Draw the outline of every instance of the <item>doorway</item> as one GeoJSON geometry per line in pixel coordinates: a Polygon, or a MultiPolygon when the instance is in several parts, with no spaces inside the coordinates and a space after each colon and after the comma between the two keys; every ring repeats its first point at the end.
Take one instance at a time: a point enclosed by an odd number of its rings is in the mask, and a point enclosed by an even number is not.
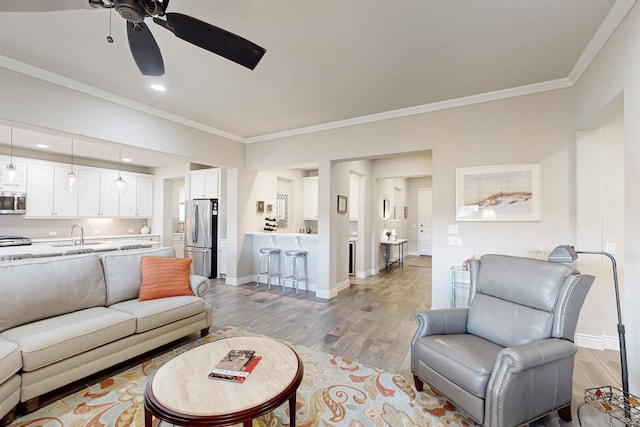
{"type": "Polygon", "coordinates": [[[432,256],[432,189],[428,188],[419,188],[418,193],[419,241],[419,255],[425,255],[432,256]]]}

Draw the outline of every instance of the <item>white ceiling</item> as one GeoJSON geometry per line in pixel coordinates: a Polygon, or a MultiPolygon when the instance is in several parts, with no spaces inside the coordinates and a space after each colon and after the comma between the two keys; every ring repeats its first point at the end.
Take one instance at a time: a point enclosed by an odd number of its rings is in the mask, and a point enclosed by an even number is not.
{"type": "MultiPolygon", "coordinates": [[[[180,40],[170,32],[147,20],[162,52],[167,72],[159,79],[141,76],[129,52],[124,21],[114,11],[112,18],[113,45],[106,42],[110,11],[90,9],[32,13],[0,12],[0,66],[45,70],[96,89],[96,93],[109,92],[134,105],[142,105],[174,115],[175,119],[196,122],[215,133],[219,131],[250,141],[275,133],[514,88],[569,78],[583,55],[594,49],[594,43],[614,30],[606,19],[608,12],[631,0],[348,0],[303,1],[297,0],[172,0],[167,11],[184,13],[248,38],[268,51],[253,71],[180,40]],[[147,84],[158,80],[167,86],[166,93],[154,93],[147,84]]],[[[0,9],[8,9],[17,0],[0,0],[0,9]]],[[[39,0],[49,5],[55,0],[39,0]]]]}

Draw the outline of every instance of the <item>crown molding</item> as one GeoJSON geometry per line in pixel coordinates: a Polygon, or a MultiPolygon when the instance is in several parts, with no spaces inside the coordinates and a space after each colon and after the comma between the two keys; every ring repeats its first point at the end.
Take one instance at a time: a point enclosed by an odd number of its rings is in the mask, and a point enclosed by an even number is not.
{"type": "Polygon", "coordinates": [[[488,102],[515,97],[571,87],[573,83],[567,78],[555,80],[512,88],[490,92],[406,108],[327,123],[267,134],[244,139],[246,143],[252,143],[272,140],[352,126],[416,115],[488,102]]]}
{"type": "Polygon", "coordinates": [[[107,101],[180,124],[195,129],[238,142],[244,142],[244,138],[200,123],[129,99],[94,87],[68,78],[60,75],[16,60],[5,56],[0,55],[0,67],[8,69],[41,80],[99,98],[107,101]]]}
{"type": "Polygon", "coordinates": [[[591,40],[574,66],[568,76],[568,79],[574,84],[578,82],[582,75],[615,31],[634,4],[636,0],[616,0],[612,7],[591,40]]]}

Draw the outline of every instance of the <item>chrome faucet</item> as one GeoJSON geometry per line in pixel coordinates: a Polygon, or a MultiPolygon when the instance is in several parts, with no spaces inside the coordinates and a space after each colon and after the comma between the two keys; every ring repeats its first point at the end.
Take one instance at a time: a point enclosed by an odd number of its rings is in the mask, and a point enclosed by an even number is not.
{"type": "MultiPolygon", "coordinates": [[[[73,232],[76,227],[78,227],[79,228],[81,233],[80,240],[80,245],[84,245],[84,231],[83,227],[79,224],[74,224],[71,228],[70,233],[70,237],[73,237],[73,232]]],[[[72,238],[72,246],[76,246],[76,240],[72,238]]]]}

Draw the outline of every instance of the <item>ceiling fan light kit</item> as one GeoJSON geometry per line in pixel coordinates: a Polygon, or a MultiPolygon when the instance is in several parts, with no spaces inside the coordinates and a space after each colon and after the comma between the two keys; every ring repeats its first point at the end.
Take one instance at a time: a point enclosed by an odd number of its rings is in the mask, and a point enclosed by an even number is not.
{"type": "Polygon", "coordinates": [[[21,185],[24,181],[24,174],[19,170],[16,167],[13,163],[13,128],[11,128],[10,132],[10,161],[8,165],[0,172],[0,183],[4,186],[8,186],[12,187],[21,185]]]}

